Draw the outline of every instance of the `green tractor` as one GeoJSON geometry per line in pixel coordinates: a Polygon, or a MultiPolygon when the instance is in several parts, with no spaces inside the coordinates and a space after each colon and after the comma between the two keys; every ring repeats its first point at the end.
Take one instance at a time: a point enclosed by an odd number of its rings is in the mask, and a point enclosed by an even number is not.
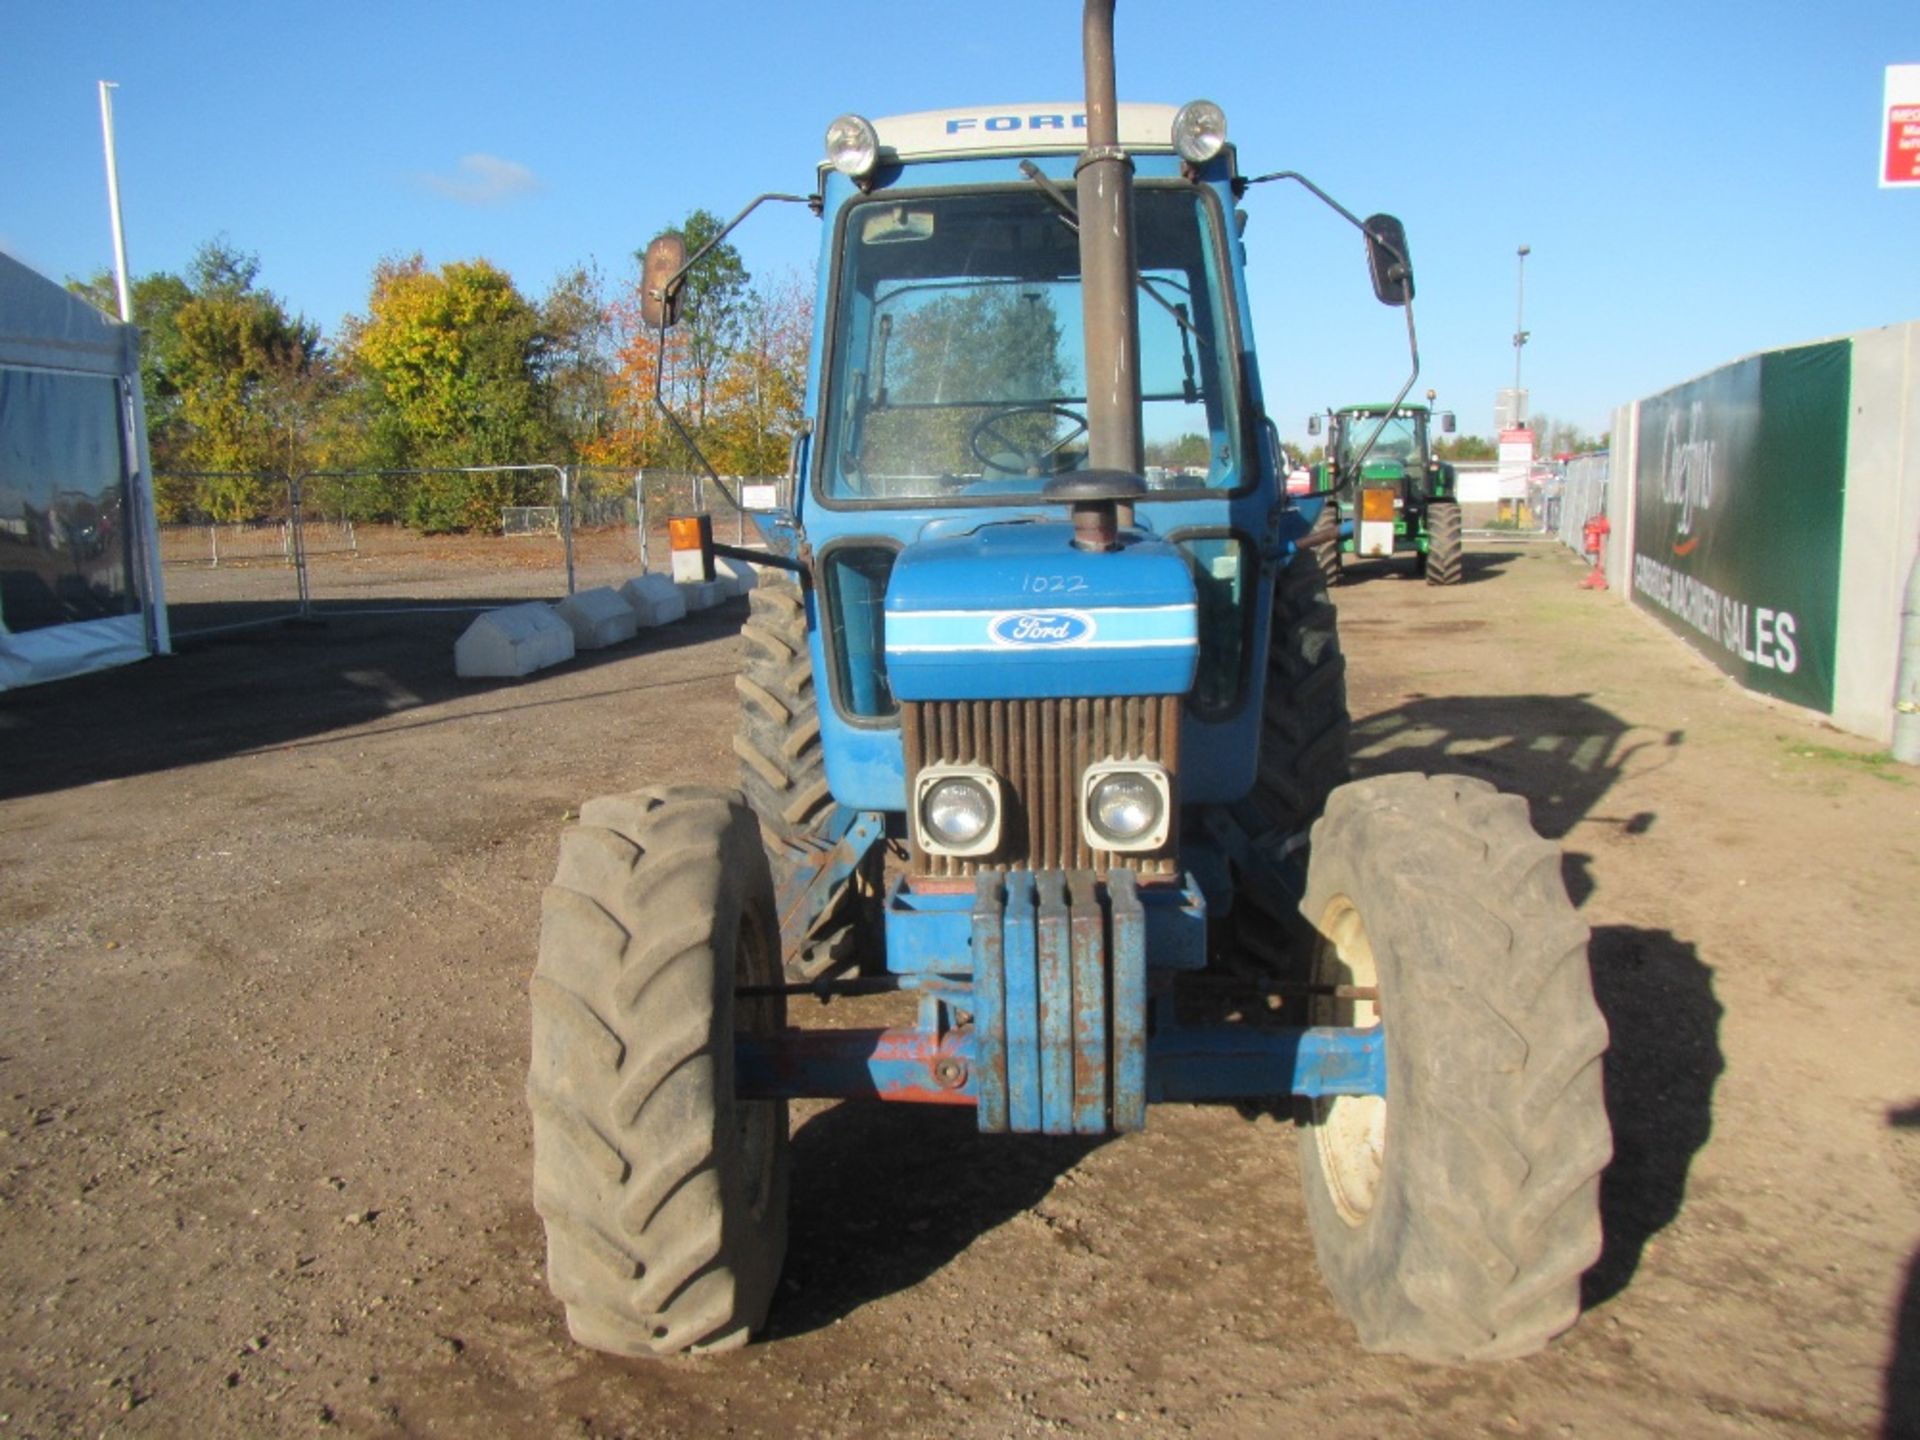
{"type": "MultiPolygon", "coordinates": [[[[1433,585],[1456,585],[1462,570],[1462,529],[1454,466],[1433,456],[1430,425],[1437,419],[1443,434],[1455,431],[1453,413],[1432,411],[1430,405],[1377,403],[1348,406],[1326,416],[1326,458],[1317,469],[1313,492],[1328,494],[1308,543],[1329,586],[1340,581],[1346,556],[1387,559],[1399,555],[1413,555],[1415,571],[1433,585]]],[[[1309,434],[1321,434],[1321,416],[1309,418],[1309,434]]]]}

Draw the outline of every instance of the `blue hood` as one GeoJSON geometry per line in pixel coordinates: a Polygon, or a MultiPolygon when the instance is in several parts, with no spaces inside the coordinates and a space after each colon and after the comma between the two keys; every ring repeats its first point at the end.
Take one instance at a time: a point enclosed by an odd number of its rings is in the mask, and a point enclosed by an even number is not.
{"type": "Polygon", "coordinates": [[[1199,655],[1196,592],[1185,555],[1168,543],[1127,531],[1118,550],[1097,554],[1074,549],[1069,523],[992,524],[970,534],[926,540],[907,547],[892,571],[885,600],[885,647],[888,673],[894,695],[908,701],[1010,699],[1186,693],[1191,688],[1199,655]]]}

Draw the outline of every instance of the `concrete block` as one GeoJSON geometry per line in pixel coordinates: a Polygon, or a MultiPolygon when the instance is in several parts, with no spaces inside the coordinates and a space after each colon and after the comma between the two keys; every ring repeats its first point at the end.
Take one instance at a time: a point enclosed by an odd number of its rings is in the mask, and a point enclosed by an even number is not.
{"type": "Polygon", "coordinates": [[[649,574],[626,581],[619,593],[636,615],[636,624],[644,629],[671,623],[684,617],[687,612],[687,601],[680,588],[665,574],[649,574]]]}
{"type": "Polygon", "coordinates": [[[731,595],[742,595],[756,587],[758,580],[758,571],[751,563],[729,556],[719,556],[715,560],[716,578],[727,584],[731,595]]]}
{"type": "Polygon", "coordinates": [[[678,587],[685,598],[689,612],[708,609],[732,597],[733,593],[725,580],[715,580],[682,584],[678,587]]]}
{"type": "Polygon", "coordinates": [[[604,648],[631,640],[636,633],[637,619],[634,608],[612,587],[599,587],[576,593],[556,603],[554,611],[573,631],[576,650],[604,648]]]}
{"type": "Polygon", "coordinates": [[[573,658],[575,651],[574,631],[545,603],[531,602],[484,613],[473,621],[455,643],[455,671],[461,678],[520,677],[573,658]]]}

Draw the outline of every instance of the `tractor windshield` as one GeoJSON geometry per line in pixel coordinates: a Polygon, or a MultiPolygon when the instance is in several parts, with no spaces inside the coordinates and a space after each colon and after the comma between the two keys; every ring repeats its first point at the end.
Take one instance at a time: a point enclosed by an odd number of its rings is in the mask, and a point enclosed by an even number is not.
{"type": "MultiPolygon", "coordinates": [[[[1425,436],[1425,416],[1417,412],[1401,411],[1387,419],[1378,439],[1366,456],[1367,465],[1386,464],[1414,465],[1422,462],[1425,436]]],[[[1345,416],[1341,434],[1339,463],[1342,470],[1350,469],[1362,446],[1380,423],[1380,413],[1352,412],[1345,416]]]]}
{"type": "MultiPolygon", "coordinates": [[[[948,500],[969,504],[1033,495],[1054,475],[1087,464],[1086,391],[1078,239],[1070,221],[1038,189],[1024,187],[910,199],[878,198],[850,206],[842,228],[821,441],[821,489],[830,501],[948,500]]],[[[1140,186],[1135,193],[1144,444],[1149,485],[1159,491],[1236,487],[1240,482],[1240,429],[1214,215],[1203,193],[1193,186],[1140,186]]]]}

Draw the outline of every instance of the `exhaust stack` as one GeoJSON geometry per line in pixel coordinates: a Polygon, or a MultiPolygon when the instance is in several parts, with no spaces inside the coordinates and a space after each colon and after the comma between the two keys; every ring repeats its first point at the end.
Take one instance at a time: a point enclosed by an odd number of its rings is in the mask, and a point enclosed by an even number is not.
{"type": "Polygon", "coordinates": [[[1113,32],[1115,0],[1085,0],[1083,34],[1088,146],[1077,162],[1076,177],[1088,398],[1089,468],[1139,474],[1144,470],[1136,290],[1137,274],[1132,203],[1133,163],[1119,146],[1113,32]]]}

